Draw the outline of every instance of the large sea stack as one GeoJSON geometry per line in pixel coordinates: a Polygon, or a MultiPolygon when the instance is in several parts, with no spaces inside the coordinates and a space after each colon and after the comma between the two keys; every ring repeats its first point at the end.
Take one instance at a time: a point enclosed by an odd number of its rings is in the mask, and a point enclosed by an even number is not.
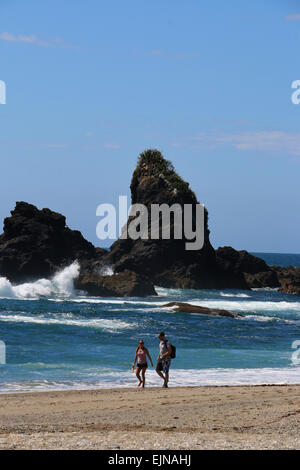
{"type": "MultiPolygon", "coordinates": [[[[186,251],[186,239],[176,240],[171,236],[171,240],[150,240],[118,239],[112,246],[107,259],[109,263],[113,265],[116,272],[122,272],[127,269],[148,277],[158,286],[173,288],[211,289],[232,288],[243,289],[268,287],[273,288],[278,288],[283,292],[300,294],[300,268],[282,268],[274,266],[270,267],[261,259],[244,250],[238,251],[230,247],[221,247],[215,251],[209,240],[208,212],[205,208],[204,247],[198,251],[186,251]]],[[[181,205],[192,204],[194,208],[198,202],[196,195],[189,186],[176,172],[172,164],[162,156],[159,151],[150,149],[141,154],[131,180],[131,196],[132,204],[143,204],[148,208],[150,225],[150,212],[151,204],[167,204],[171,206],[176,203],[181,205]]],[[[127,224],[131,223],[130,217],[127,224]]]]}
{"type": "MultiPolygon", "coordinates": [[[[201,289],[206,288],[247,288],[243,274],[237,270],[231,270],[217,258],[209,239],[208,218],[208,212],[205,208],[204,244],[202,249],[197,251],[185,249],[188,241],[184,236],[181,240],[174,239],[173,226],[175,221],[171,222],[171,240],[162,239],[161,234],[158,240],[151,239],[145,240],[119,239],[111,247],[109,261],[117,272],[121,272],[127,269],[145,275],[154,281],[156,285],[165,287],[201,289]]],[[[191,204],[193,208],[193,216],[198,202],[195,194],[189,186],[175,171],[172,164],[163,158],[162,154],[156,150],[148,150],[140,155],[137,166],[133,174],[131,182],[131,194],[132,204],[142,204],[147,207],[149,215],[149,233],[151,225],[150,213],[152,204],[178,204],[183,208],[185,204],[191,204]]]]}

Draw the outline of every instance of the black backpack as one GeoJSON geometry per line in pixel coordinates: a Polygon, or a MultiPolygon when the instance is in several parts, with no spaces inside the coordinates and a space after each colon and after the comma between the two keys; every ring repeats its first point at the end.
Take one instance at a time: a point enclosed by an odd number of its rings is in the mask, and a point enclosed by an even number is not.
{"type": "Polygon", "coordinates": [[[170,358],[172,359],[176,358],[176,347],[169,342],[169,344],[171,347],[171,351],[170,358]]]}
{"type": "Polygon", "coordinates": [[[172,359],[176,358],[176,347],[173,345],[171,345],[172,350],[170,356],[172,359]]]}

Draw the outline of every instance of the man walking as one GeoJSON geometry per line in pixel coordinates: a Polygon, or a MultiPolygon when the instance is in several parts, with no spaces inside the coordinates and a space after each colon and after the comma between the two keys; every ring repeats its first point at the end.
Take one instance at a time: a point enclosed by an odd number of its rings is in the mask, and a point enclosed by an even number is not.
{"type": "Polygon", "coordinates": [[[158,337],[160,341],[160,351],[158,355],[157,362],[156,371],[159,376],[164,380],[163,388],[168,388],[169,376],[169,369],[171,361],[171,357],[170,357],[172,350],[171,344],[169,342],[166,338],[164,332],[159,332],[158,337]]]}

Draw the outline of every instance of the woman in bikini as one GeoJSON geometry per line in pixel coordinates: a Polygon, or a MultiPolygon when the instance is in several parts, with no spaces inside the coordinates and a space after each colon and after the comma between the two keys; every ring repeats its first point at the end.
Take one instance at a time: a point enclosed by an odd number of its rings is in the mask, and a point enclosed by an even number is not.
{"type": "Polygon", "coordinates": [[[132,366],[132,370],[134,370],[135,364],[137,360],[136,375],[139,381],[138,385],[142,390],[145,386],[145,376],[146,370],[148,366],[147,361],[147,355],[153,368],[153,363],[150,355],[148,350],[145,346],[143,340],[140,340],[135,354],[134,362],[132,366]],[[142,377],[141,379],[140,372],[142,372],[142,377]]]}

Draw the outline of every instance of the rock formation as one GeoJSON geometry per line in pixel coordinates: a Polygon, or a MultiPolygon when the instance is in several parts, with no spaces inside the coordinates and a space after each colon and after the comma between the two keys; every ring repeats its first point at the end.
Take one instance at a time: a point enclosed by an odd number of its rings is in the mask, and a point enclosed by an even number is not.
{"type": "MultiPolygon", "coordinates": [[[[214,250],[209,241],[208,216],[209,211],[205,210],[205,220],[204,247],[198,251],[187,251],[185,247],[186,239],[178,240],[173,239],[167,240],[143,240],[119,239],[112,245],[108,258],[109,262],[114,265],[116,272],[121,272],[128,269],[146,276],[153,280],[155,285],[176,288],[211,289],[234,288],[239,289],[262,288],[266,287],[277,288],[283,292],[299,294],[300,290],[299,284],[300,268],[288,268],[270,267],[261,259],[244,250],[238,251],[230,247],[224,247],[214,250]]],[[[194,192],[189,188],[189,184],[182,179],[175,171],[171,163],[163,158],[162,154],[156,150],[147,150],[140,155],[137,166],[133,174],[131,184],[131,192],[132,204],[143,204],[149,209],[151,204],[161,204],[165,203],[170,206],[177,203],[181,205],[188,204],[195,206],[198,202],[194,192]]]]}
{"type": "Polygon", "coordinates": [[[243,276],[246,284],[248,288],[266,287],[266,286],[275,288],[280,286],[276,273],[266,264],[264,260],[250,254],[246,250],[238,251],[230,247],[221,247],[216,250],[216,256],[217,262],[222,269],[227,272],[233,273],[237,276],[243,276]]]}
{"type": "Polygon", "coordinates": [[[4,219],[4,232],[0,237],[0,275],[5,276],[12,282],[18,282],[31,281],[40,278],[49,278],[59,269],[71,263],[76,259],[93,260],[105,250],[96,250],[92,244],[85,240],[79,231],[70,230],[66,225],[65,217],[58,213],[45,209],[39,210],[34,206],[25,202],[17,202],[15,208],[11,213],[11,217],[4,219]]]}
{"type": "MultiPolygon", "coordinates": [[[[243,275],[239,272],[224,269],[223,265],[217,261],[214,250],[209,241],[208,218],[208,213],[205,209],[204,247],[197,251],[187,251],[185,245],[188,240],[184,237],[180,240],[174,239],[172,230],[174,225],[171,220],[171,240],[165,240],[161,237],[157,240],[150,239],[146,240],[119,239],[112,245],[108,258],[109,263],[113,264],[116,272],[127,270],[133,271],[146,276],[153,280],[156,285],[164,287],[189,288],[199,289],[204,288],[247,288],[243,275]]],[[[167,204],[171,206],[177,203],[182,207],[186,204],[192,204],[194,215],[196,205],[198,201],[193,191],[189,188],[189,184],[182,179],[175,171],[171,163],[164,159],[160,152],[156,150],[148,150],[141,154],[131,182],[131,188],[132,204],[144,204],[148,209],[150,220],[150,204],[167,204]]]]}
{"type": "Polygon", "coordinates": [[[300,295],[300,268],[296,268],[291,266],[285,267],[271,266],[271,270],[276,274],[280,287],[279,291],[284,293],[300,295]]]}
{"type": "Polygon", "coordinates": [[[300,295],[300,268],[290,267],[269,266],[261,259],[248,253],[247,251],[237,251],[230,247],[224,247],[216,250],[216,256],[218,264],[222,266],[224,270],[235,273],[235,275],[242,275],[248,288],[277,288],[282,292],[300,295]]]}
{"type": "Polygon", "coordinates": [[[15,208],[11,213],[11,217],[4,219],[4,232],[0,237],[0,276],[7,277],[12,283],[20,283],[33,281],[42,278],[50,278],[59,270],[78,260],[81,267],[80,277],[76,282],[76,287],[86,291],[91,295],[112,296],[142,296],[155,294],[153,283],[134,273],[127,272],[117,276],[100,276],[100,269],[103,264],[102,260],[107,253],[104,249],[96,248],[82,236],[81,232],[67,228],[65,216],[47,209],[40,210],[34,206],[25,202],[17,202],[15,208]]]}
{"type": "Polygon", "coordinates": [[[127,271],[117,274],[109,275],[100,275],[95,272],[87,271],[82,271],[77,279],[75,279],[74,286],[77,290],[82,290],[90,294],[88,295],[104,297],[120,297],[129,296],[136,297],[157,295],[153,284],[148,280],[133,272],[127,271]]]}
{"type": "MultiPolygon", "coordinates": [[[[118,238],[109,251],[95,247],[83,237],[80,232],[67,227],[65,217],[48,209],[41,210],[25,202],[17,202],[11,216],[4,220],[4,231],[0,238],[0,276],[4,276],[14,283],[18,283],[51,277],[58,271],[78,259],[81,268],[79,277],[76,281],[76,288],[87,291],[90,295],[109,296],[142,296],[155,294],[154,285],[163,287],[205,289],[268,287],[277,288],[281,291],[300,295],[300,268],[268,266],[263,260],[252,255],[245,251],[237,251],[230,247],[223,247],[215,251],[209,241],[208,212],[205,208],[204,227],[204,245],[200,251],[186,251],[187,238],[175,239],[173,235],[174,219],[170,218],[171,239],[163,240],[160,234],[159,240],[127,239],[118,238]],[[103,273],[103,266],[112,266],[115,274],[108,276],[103,273]]],[[[137,166],[132,176],[131,187],[132,204],[142,204],[148,208],[150,217],[150,205],[155,204],[182,205],[189,204],[193,207],[193,225],[195,225],[195,209],[198,202],[196,196],[189,186],[175,171],[171,163],[163,158],[158,150],[147,150],[140,155],[137,166]]],[[[149,231],[151,226],[149,219],[149,231]]],[[[130,216],[128,223],[132,220],[130,216]]]]}

